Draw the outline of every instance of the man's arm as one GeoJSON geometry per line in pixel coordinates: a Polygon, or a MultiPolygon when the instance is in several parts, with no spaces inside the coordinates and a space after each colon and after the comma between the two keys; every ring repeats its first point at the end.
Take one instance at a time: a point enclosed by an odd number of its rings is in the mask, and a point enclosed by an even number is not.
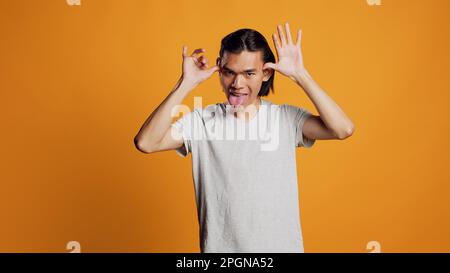
{"type": "Polygon", "coordinates": [[[352,122],[342,110],[320,87],[312,78],[306,70],[305,70],[294,78],[298,85],[303,88],[307,95],[311,100],[320,114],[320,116],[313,115],[304,122],[303,131],[304,136],[313,139],[338,139],[342,140],[352,135],[354,131],[354,125],[352,122]]]}
{"type": "Polygon", "coordinates": [[[182,75],[174,88],[159,106],[150,115],[146,120],[135,137],[134,140],[135,145],[138,150],[145,153],[150,153],[159,151],[175,149],[183,145],[183,140],[180,133],[172,126],[172,118],[171,114],[173,108],[182,103],[183,99],[199,84],[209,78],[212,74],[218,70],[218,66],[208,68],[208,59],[204,56],[197,57],[197,55],[204,52],[202,48],[194,50],[191,56],[187,56],[187,47],[183,46],[183,55],[182,75]]]}
{"type": "Polygon", "coordinates": [[[181,137],[174,138],[176,132],[171,130],[172,118],[171,113],[172,109],[181,103],[190,91],[190,88],[183,84],[181,77],[179,81],[171,92],[157,108],[150,115],[146,120],[137,134],[134,139],[135,146],[140,151],[144,153],[150,153],[163,150],[175,149],[179,147],[184,143],[181,137]]]}
{"type": "Polygon", "coordinates": [[[352,122],[342,110],[320,87],[312,78],[304,67],[301,49],[301,30],[298,31],[297,41],[294,43],[291,36],[289,25],[287,22],[285,25],[286,33],[286,37],[280,24],[277,28],[280,39],[276,33],[272,35],[278,57],[278,61],[276,64],[268,62],[264,65],[263,69],[273,69],[290,78],[303,88],[319,112],[320,116],[313,115],[306,120],[303,125],[303,136],[312,139],[344,139],[352,135],[354,131],[354,125],[352,122]]]}

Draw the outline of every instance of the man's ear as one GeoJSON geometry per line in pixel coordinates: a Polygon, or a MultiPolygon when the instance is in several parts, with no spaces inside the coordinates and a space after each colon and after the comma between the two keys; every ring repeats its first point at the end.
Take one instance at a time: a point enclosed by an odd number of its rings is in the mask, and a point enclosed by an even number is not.
{"type": "Polygon", "coordinates": [[[267,68],[263,69],[263,81],[268,81],[271,77],[273,75],[274,71],[272,68],[267,68]]]}
{"type": "Polygon", "coordinates": [[[216,60],[216,64],[219,68],[219,73],[221,70],[221,59],[219,56],[216,60]]]}

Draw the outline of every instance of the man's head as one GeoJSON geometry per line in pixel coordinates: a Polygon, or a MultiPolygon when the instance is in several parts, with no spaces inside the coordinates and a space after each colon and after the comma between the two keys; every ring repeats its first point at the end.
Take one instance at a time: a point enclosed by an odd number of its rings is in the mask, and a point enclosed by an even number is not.
{"type": "Polygon", "coordinates": [[[271,88],[273,93],[274,74],[272,69],[262,69],[265,62],[275,62],[275,57],[263,35],[256,31],[251,29],[240,29],[224,37],[221,42],[221,47],[217,64],[219,66],[220,80],[228,101],[232,105],[239,105],[246,106],[251,104],[255,104],[259,97],[267,96],[271,88]]]}

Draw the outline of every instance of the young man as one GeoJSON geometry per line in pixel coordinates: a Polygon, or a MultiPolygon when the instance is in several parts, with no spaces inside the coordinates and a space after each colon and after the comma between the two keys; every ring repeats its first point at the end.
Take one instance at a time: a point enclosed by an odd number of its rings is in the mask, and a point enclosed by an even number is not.
{"type": "Polygon", "coordinates": [[[242,29],[232,33],[223,38],[217,65],[210,68],[205,56],[198,56],[205,50],[197,49],[189,56],[183,46],[183,57],[182,76],[168,96],[147,119],[134,140],[137,148],[145,153],[175,149],[182,156],[192,153],[192,166],[200,230],[200,248],[202,252],[304,252],[299,212],[295,147],[311,147],[316,140],[335,139],[344,139],[352,135],[354,128],[353,123],[335,102],[327,95],[311,77],[304,66],[301,50],[301,29],[298,33],[297,42],[293,42],[288,23],[285,27],[286,36],[280,24],[273,39],[278,57],[277,62],[266,40],[259,32],[249,29],[242,29]],[[227,101],[190,112],[172,124],[172,110],[198,85],[218,70],[227,101]],[[285,104],[277,105],[263,98],[273,88],[274,70],[290,78],[302,88],[314,104],[320,115],[313,115],[306,109],[285,104]],[[238,125],[250,132],[264,132],[253,139],[237,138],[231,124],[238,125]],[[267,146],[267,139],[272,140],[267,146]]]}

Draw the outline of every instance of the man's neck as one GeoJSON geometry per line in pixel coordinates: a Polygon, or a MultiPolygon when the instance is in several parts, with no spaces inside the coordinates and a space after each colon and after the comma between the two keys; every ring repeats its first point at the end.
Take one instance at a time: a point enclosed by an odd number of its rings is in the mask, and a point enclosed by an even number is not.
{"type": "Polygon", "coordinates": [[[241,107],[239,110],[234,113],[234,116],[239,119],[247,122],[253,119],[256,114],[258,113],[261,102],[262,102],[260,97],[257,97],[257,98],[253,104],[248,105],[244,108],[241,107]]]}

